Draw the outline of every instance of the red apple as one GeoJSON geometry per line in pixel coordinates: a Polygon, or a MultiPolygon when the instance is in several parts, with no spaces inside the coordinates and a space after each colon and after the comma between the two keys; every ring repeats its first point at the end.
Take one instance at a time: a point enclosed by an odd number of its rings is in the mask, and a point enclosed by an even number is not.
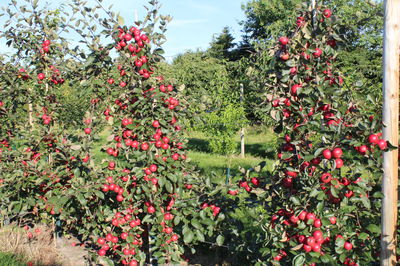
{"type": "Polygon", "coordinates": [[[279,38],[279,42],[283,45],[284,45],[288,44],[289,40],[287,37],[283,36],[279,38]]]}

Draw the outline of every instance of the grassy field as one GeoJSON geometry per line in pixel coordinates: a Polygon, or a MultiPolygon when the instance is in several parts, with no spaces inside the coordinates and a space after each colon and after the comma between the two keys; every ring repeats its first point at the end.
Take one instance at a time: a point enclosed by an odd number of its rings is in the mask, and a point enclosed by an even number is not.
{"type": "MultiPolygon", "coordinates": [[[[267,170],[271,168],[274,159],[276,155],[275,147],[276,137],[270,129],[258,127],[250,127],[246,129],[245,138],[245,158],[241,158],[239,155],[240,150],[234,155],[229,157],[211,153],[208,149],[208,142],[206,136],[200,132],[187,132],[188,141],[188,157],[192,159],[204,173],[208,174],[214,172],[218,175],[226,175],[226,168],[230,166],[232,175],[237,174],[239,166],[246,168],[249,168],[258,164],[263,161],[266,161],[267,165],[266,164],[267,170]]],[[[240,137],[239,135],[235,138],[240,148],[240,137]]]]}
{"type": "MultiPolygon", "coordinates": [[[[269,170],[276,155],[275,147],[276,137],[270,129],[263,127],[250,127],[246,129],[245,138],[245,158],[239,157],[240,137],[238,134],[236,138],[238,146],[237,154],[230,156],[225,156],[217,154],[214,154],[208,150],[208,144],[207,137],[201,132],[190,131],[185,134],[188,139],[188,156],[194,164],[196,164],[201,172],[205,174],[209,174],[214,173],[218,176],[225,176],[227,167],[230,167],[231,171],[231,175],[237,174],[239,166],[243,167],[247,169],[256,165],[263,161],[266,161],[266,168],[269,170]]],[[[101,151],[101,147],[107,142],[107,137],[110,132],[106,129],[99,134],[100,139],[93,151],[98,162],[109,157],[106,153],[101,151]]]]}

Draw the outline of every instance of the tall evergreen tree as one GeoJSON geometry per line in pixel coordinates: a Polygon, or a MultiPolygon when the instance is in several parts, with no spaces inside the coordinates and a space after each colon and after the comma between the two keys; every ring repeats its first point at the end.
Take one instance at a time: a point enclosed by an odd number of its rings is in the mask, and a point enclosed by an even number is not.
{"type": "Polygon", "coordinates": [[[209,55],[214,58],[230,60],[233,59],[233,53],[232,49],[237,45],[234,42],[234,38],[230,31],[229,27],[225,26],[219,35],[216,36],[214,35],[212,40],[210,44],[210,48],[208,50],[209,55]]]}

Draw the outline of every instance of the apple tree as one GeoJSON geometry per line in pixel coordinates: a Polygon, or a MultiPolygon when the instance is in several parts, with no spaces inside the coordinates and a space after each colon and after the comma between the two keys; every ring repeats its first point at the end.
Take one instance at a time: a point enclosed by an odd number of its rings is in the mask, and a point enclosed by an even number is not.
{"type": "Polygon", "coordinates": [[[381,137],[381,118],[367,115],[362,112],[361,103],[353,99],[351,91],[343,88],[344,84],[349,87],[337,64],[338,49],[344,41],[340,36],[344,29],[338,27],[338,19],[331,9],[319,5],[314,11],[308,11],[305,4],[295,21],[293,31],[282,34],[277,43],[269,52],[270,59],[267,69],[264,64],[255,64],[256,69],[267,76],[262,76],[264,92],[259,96],[264,100],[261,109],[276,121],[275,132],[281,136],[281,143],[278,148],[278,160],[269,174],[259,173],[259,167],[245,172],[239,184],[240,190],[257,200],[268,212],[261,224],[265,233],[259,257],[254,259],[259,264],[266,261],[274,264],[315,265],[321,263],[328,264],[341,263],[345,265],[363,265],[376,261],[379,256],[380,232],[382,153],[393,146],[381,137]],[[249,181],[255,178],[260,182],[256,185],[249,181]]]}

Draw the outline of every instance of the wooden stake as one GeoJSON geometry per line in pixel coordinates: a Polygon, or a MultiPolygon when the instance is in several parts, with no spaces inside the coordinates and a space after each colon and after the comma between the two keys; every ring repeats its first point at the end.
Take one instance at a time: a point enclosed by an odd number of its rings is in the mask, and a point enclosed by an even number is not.
{"type": "MultiPolygon", "coordinates": [[[[245,129],[246,128],[242,127],[240,135],[241,139],[241,157],[244,158],[245,156],[245,138],[244,140],[245,134],[245,129]]],[[[244,95],[244,88],[242,82],[240,85],[240,100],[243,107],[244,95]]]]}
{"type": "Polygon", "coordinates": [[[312,22],[313,30],[315,30],[316,24],[316,10],[315,12],[316,4],[316,0],[311,0],[311,4],[312,18],[312,22]]]}
{"type": "MultiPolygon", "coordinates": [[[[385,8],[385,16],[383,52],[383,138],[388,141],[394,146],[398,147],[399,104],[399,89],[400,31],[400,0],[385,0],[384,4],[385,8]]],[[[398,150],[396,149],[384,153],[382,190],[383,194],[381,227],[382,231],[381,242],[381,266],[387,266],[396,265],[396,236],[397,214],[398,180],[398,150]]]]}
{"type": "MultiPolygon", "coordinates": [[[[32,130],[34,125],[33,122],[33,114],[34,110],[33,109],[33,105],[31,101],[32,100],[29,100],[28,107],[28,118],[29,128],[30,126],[29,130],[32,130]]],[[[32,88],[28,88],[27,91],[28,89],[29,96],[32,92],[32,88]]]]}

